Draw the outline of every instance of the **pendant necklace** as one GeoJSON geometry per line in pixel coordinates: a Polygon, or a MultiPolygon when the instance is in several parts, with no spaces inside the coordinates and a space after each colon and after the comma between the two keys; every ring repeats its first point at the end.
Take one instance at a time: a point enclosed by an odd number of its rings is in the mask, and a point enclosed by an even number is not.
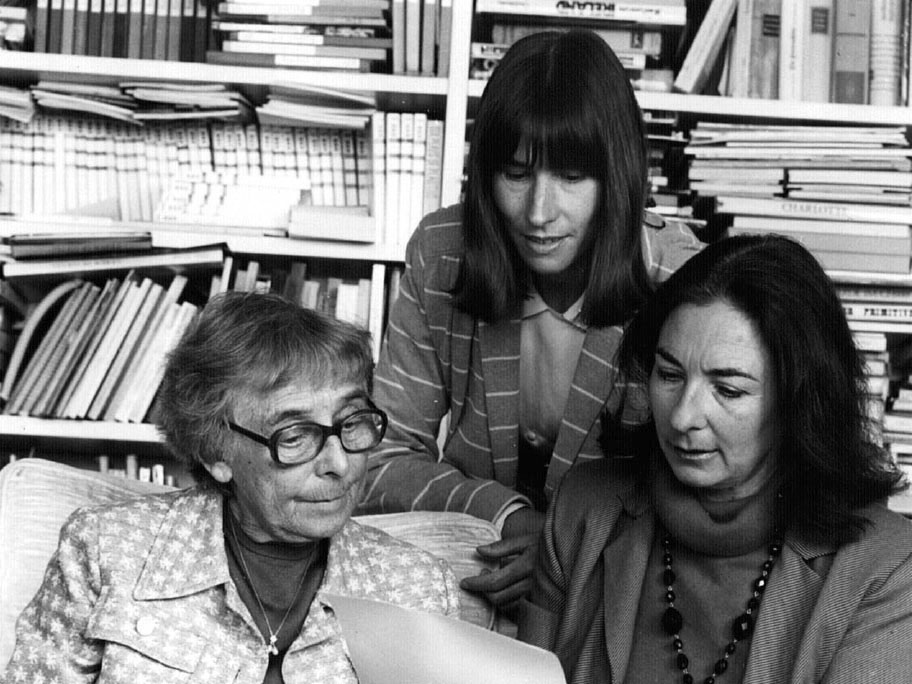
{"type": "MultiPolygon", "coordinates": [[[[727,670],[729,658],[735,653],[738,642],[748,638],[751,634],[755,623],[755,613],[759,608],[761,599],[767,585],[769,576],[776,559],[781,553],[782,544],[778,529],[774,534],[774,541],[769,545],[767,558],[762,566],[760,575],[753,584],[751,597],[748,601],[745,611],[732,622],[731,631],[731,639],[725,648],[721,658],[715,662],[712,672],[703,680],[703,684],[715,684],[716,678],[727,670]]],[[[689,671],[689,660],[684,651],[684,645],[679,633],[684,623],[683,616],[675,606],[674,582],[676,577],[672,568],[673,560],[671,553],[672,537],[667,533],[663,540],[663,563],[662,583],[666,587],[665,602],[667,606],[662,616],[661,622],[664,632],[673,638],[672,643],[676,653],[675,664],[682,674],[681,684],[693,684],[694,680],[693,676],[689,671]]]]}
{"type": "Polygon", "coordinates": [[[252,592],[269,632],[269,642],[265,645],[267,654],[278,655],[277,638],[296,603],[308,573],[307,568],[303,572],[297,588],[289,606],[277,628],[273,630],[266,611],[254,585],[251,574],[247,566],[235,529],[235,523],[233,516],[229,515],[230,521],[229,525],[234,540],[238,558],[245,578],[252,592]]]}

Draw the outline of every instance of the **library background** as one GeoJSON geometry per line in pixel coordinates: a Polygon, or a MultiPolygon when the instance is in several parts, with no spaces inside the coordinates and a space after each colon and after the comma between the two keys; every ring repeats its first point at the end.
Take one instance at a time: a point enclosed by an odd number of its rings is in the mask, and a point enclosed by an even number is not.
{"type": "MultiPolygon", "coordinates": [[[[188,475],[169,457],[153,423],[163,357],[210,295],[226,290],[277,290],[301,303],[368,327],[378,348],[389,304],[397,295],[407,238],[425,212],[459,201],[473,115],[485,83],[509,45],[530,32],[586,26],[601,34],[628,70],[649,127],[651,210],[688,221],[706,242],[726,234],[774,232],[792,235],[814,252],[836,283],[869,373],[870,408],[880,439],[912,475],[912,106],[912,3],[908,0],[630,0],[610,3],[561,0],[114,0],[0,0],[0,460],[39,456],[141,479],[188,484],[188,475]]],[[[912,496],[890,504],[912,514],[912,496]]]]}

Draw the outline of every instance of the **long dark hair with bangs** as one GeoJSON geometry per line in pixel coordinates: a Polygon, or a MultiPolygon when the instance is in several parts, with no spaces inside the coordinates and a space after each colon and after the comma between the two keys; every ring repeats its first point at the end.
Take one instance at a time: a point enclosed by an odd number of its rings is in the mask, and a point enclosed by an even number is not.
{"type": "Polygon", "coordinates": [[[453,293],[460,309],[489,323],[503,320],[520,302],[527,289],[527,271],[509,236],[494,199],[494,178],[511,161],[521,139],[528,142],[530,163],[544,157],[551,169],[575,169],[599,181],[599,203],[588,238],[588,277],[580,319],[597,328],[625,321],[643,304],[650,288],[641,252],[641,224],[647,189],[647,154],[644,122],[629,79],[615,54],[599,36],[585,29],[566,32],[546,31],[525,37],[514,44],[500,62],[485,89],[476,115],[469,158],[464,215],[465,258],[453,293]]]}
{"type": "MultiPolygon", "coordinates": [[[[863,366],[835,288],[815,259],[802,245],[784,236],[741,236],[716,241],[691,259],[658,288],[654,295],[628,326],[618,354],[622,375],[629,381],[648,383],[654,363],[654,354],[663,325],[675,310],[686,304],[702,306],[725,301],[752,320],[770,356],[774,380],[780,437],[778,464],[785,501],[782,507],[791,528],[807,538],[841,544],[858,539],[867,522],[857,510],[906,488],[901,472],[872,441],[863,366]]],[[[652,425],[642,427],[644,435],[655,435],[652,425]]]]}

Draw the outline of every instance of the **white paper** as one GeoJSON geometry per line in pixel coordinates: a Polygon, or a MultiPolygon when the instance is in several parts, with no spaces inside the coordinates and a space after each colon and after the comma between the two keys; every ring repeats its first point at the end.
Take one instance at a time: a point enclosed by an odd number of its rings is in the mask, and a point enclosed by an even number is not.
{"type": "Polygon", "coordinates": [[[454,618],[402,608],[385,603],[336,595],[326,597],[341,624],[343,634],[361,684],[479,684],[566,684],[558,658],[552,653],[454,618]]]}

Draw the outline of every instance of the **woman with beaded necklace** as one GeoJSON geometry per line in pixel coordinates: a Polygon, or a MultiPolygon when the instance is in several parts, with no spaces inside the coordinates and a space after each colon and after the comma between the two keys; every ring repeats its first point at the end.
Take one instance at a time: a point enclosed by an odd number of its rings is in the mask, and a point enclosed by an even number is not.
{"type": "Polygon", "coordinates": [[[629,382],[646,382],[654,421],[638,437],[642,458],[601,460],[572,469],[548,509],[532,592],[521,608],[520,638],[557,652],[570,682],[719,684],[801,682],[844,684],[908,681],[912,666],[912,523],[885,507],[886,497],[904,488],[901,475],[869,437],[863,368],[834,288],[812,256],[799,244],[782,237],[741,237],[719,241],[691,259],[660,288],[626,331],[619,363],[629,382]]]}

